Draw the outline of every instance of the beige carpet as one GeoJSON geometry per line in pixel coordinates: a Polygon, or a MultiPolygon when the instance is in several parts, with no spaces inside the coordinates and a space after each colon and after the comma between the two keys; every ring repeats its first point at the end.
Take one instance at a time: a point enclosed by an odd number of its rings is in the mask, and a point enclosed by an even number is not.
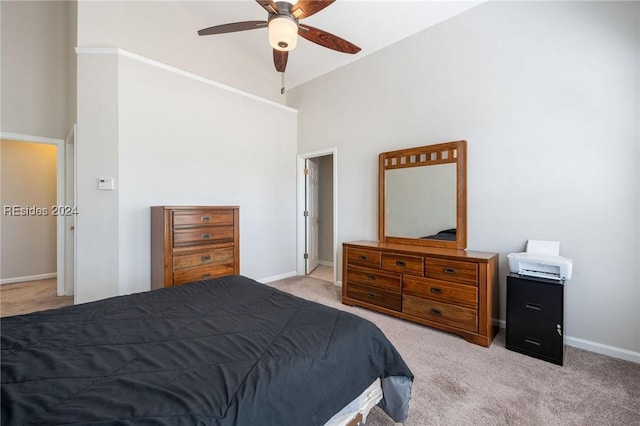
{"type": "MultiPolygon", "coordinates": [[[[368,319],[378,325],[397,348],[415,375],[409,416],[405,426],[449,425],[640,425],[640,365],[569,347],[565,351],[565,366],[559,366],[506,350],[504,346],[504,329],[500,332],[490,347],[486,348],[471,344],[459,337],[364,309],[349,307],[340,303],[340,289],[330,283],[309,277],[294,277],[270,283],[274,287],[311,300],[351,312],[368,319]]],[[[375,407],[367,419],[367,426],[395,425],[393,421],[375,407]]]]}
{"type": "Polygon", "coordinates": [[[41,280],[9,284],[4,284],[0,286],[0,317],[16,315],[73,305],[73,296],[58,297],[56,294],[56,279],[41,280]]]}

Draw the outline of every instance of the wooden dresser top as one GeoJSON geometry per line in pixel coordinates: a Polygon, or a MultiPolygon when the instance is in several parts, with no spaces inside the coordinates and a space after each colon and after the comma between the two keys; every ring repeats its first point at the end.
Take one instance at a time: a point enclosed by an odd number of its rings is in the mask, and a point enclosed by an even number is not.
{"type": "Polygon", "coordinates": [[[461,250],[421,246],[405,244],[391,243],[384,243],[376,241],[354,241],[346,243],[346,245],[385,250],[391,250],[395,252],[400,252],[408,254],[427,256],[433,256],[441,258],[447,258],[455,260],[466,260],[486,263],[499,255],[497,253],[478,251],[461,250]]]}

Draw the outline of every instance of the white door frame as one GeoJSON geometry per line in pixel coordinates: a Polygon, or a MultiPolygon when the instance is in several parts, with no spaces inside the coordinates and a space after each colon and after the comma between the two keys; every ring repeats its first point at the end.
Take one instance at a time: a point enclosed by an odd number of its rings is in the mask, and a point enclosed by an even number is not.
{"type": "MultiPolygon", "coordinates": [[[[64,218],[63,233],[65,239],[63,248],[65,265],[63,274],[64,280],[63,284],[64,288],[64,294],[68,296],[73,295],[75,305],[76,285],[76,264],[75,260],[77,256],[76,251],[76,239],[77,215],[64,218]],[[69,242],[69,232],[71,232],[71,242],[69,242]],[[72,246],[68,248],[67,243],[72,246]]],[[[64,190],[65,204],[77,209],[77,187],[76,174],[77,166],[76,153],[77,125],[74,123],[71,129],[65,140],[65,171],[63,184],[64,190]],[[71,167],[68,166],[67,161],[70,154],[72,157],[72,163],[71,167]],[[71,178],[71,188],[67,187],[69,178],[71,178]],[[72,194],[72,200],[69,199],[72,194]]]]}
{"type": "Polygon", "coordinates": [[[297,155],[297,247],[296,262],[298,275],[305,275],[305,264],[304,260],[305,246],[305,222],[304,218],[305,202],[305,181],[304,177],[305,159],[332,155],[333,161],[333,263],[334,267],[333,280],[334,284],[337,284],[337,270],[338,266],[337,257],[338,239],[337,235],[338,225],[338,194],[337,185],[338,181],[337,152],[337,147],[335,147],[297,155]]]}
{"type": "MultiPolygon", "coordinates": [[[[65,140],[61,139],[0,132],[0,138],[3,139],[29,143],[34,143],[56,145],[57,163],[56,194],[56,201],[58,206],[64,205],[65,201],[64,187],[65,177],[65,140]]],[[[57,283],[57,292],[58,296],[66,295],[64,286],[65,282],[64,276],[65,266],[65,248],[64,243],[65,221],[64,216],[57,216],[56,221],[57,233],[56,231],[57,245],[56,251],[57,253],[57,269],[56,273],[57,283]]],[[[41,206],[50,209],[51,206],[41,206]]]]}

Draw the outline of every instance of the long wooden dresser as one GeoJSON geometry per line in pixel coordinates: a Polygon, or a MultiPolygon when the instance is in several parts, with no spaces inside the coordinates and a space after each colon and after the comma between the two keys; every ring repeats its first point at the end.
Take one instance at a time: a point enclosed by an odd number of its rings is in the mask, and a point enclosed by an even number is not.
{"type": "Polygon", "coordinates": [[[498,303],[498,254],[483,252],[429,247],[405,244],[359,241],[343,244],[343,269],[342,300],[343,304],[360,306],[460,335],[470,342],[488,347],[497,333],[498,303]]]}
{"type": "Polygon", "coordinates": [[[154,289],[239,273],[239,207],[201,206],[152,206],[151,211],[151,288],[154,289]]]}

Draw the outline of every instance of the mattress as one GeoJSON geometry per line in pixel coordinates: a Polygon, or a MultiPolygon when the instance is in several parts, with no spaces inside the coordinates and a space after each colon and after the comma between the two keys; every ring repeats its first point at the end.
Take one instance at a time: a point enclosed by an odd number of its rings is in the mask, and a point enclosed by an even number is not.
{"type": "Polygon", "coordinates": [[[1,340],[2,385],[1,390],[2,424],[165,425],[278,425],[299,424],[322,425],[380,377],[384,395],[379,405],[396,421],[405,421],[413,376],[395,348],[374,324],[355,315],[296,297],[242,276],[230,276],[26,315],[3,318],[1,340]]]}

